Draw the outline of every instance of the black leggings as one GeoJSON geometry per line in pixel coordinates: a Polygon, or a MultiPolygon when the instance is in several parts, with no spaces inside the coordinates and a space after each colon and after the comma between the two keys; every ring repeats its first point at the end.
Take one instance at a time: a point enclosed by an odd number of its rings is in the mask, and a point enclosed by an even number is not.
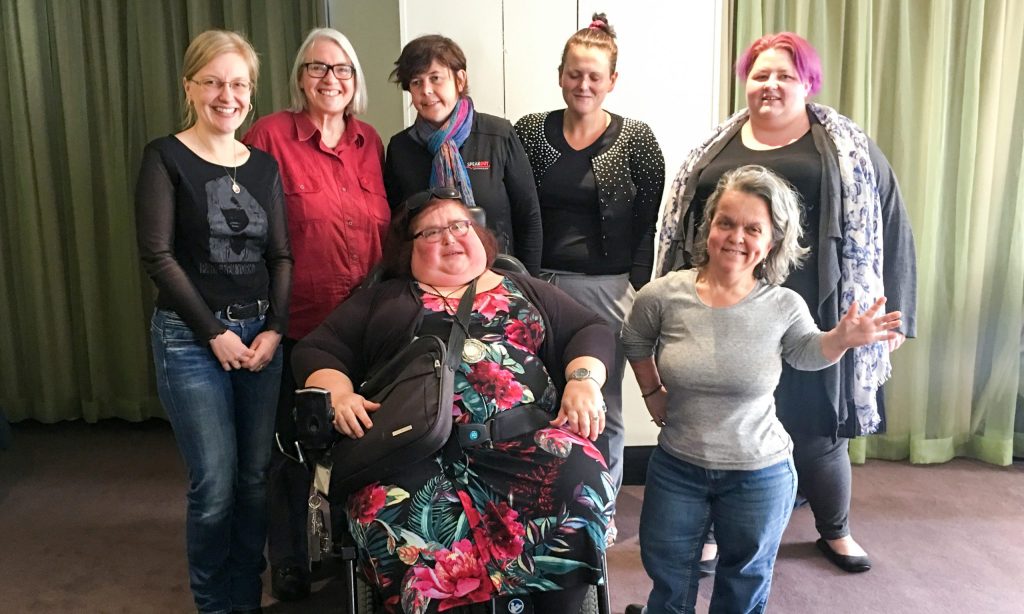
{"type": "MultiPolygon", "coordinates": [[[[800,433],[790,433],[794,444],[793,456],[798,478],[798,493],[807,499],[813,513],[817,530],[823,539],[834,540],[850,535],[849,518],[852,485],[852,474],[848,451],[849,439],[839,438],[834,442],[830,436],[809,435],[800,433]]],[[[713,527],[706,538],[706,543],[715,543],[713,527]]]]}
{"type": "Polygon", "coordinates": [[[798,492],[806,498],[814,515],[816,527],[820,535],[827,540],[839,539],[850,534],[849,519],[852,485],[852,474],[848,451],[849,439],[839,438],[834,442],[830,436],[811,435],[791,433],[794,444],[794,462],[798,476],[798,492]]]}

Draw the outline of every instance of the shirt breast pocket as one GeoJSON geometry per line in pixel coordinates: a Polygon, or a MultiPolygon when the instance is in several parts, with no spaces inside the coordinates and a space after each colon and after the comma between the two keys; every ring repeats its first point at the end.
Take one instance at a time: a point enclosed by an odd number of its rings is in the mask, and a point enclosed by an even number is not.
{"type": "Polygon", "coordinates": [[[380,175],[368,174],[359,175],[359,180],[360,186],[364,193],[366,204],[366,209],[370,211],[382,232],[386,230],[391,218],[391,212],[387,200],[382,177],[380,175]]]}
{"type": "Polygon", "coordinates": [[[285,168],[282,172],[282,186],[286,199],[290,219],[294,221],[309,221],[323,219],[322,202],[322,180],[316,172],[309,169],[295,168],[285,168]]]}

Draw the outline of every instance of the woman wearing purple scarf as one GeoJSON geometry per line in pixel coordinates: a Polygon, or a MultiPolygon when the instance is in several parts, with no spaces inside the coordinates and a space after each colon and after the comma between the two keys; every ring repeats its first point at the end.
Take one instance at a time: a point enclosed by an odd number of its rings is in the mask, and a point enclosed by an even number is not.
{"type": "Polygon", "coordinates": [[[427,35],[412,40],[404,47],[391,76],[410,95],[418,116],[413,126],[393,136],[388,144],[384,174],[385,187],[392,209],[426,187],[451,186],[459,190],[466,204],[480,206],[486,213],[487,225],[497,236],[500,251],[516,256],[533,275],[539,271],[542,241],[539,205],[531,168],[523,146],[508,120],[475,111],[469,96],[465,54],[453,40],[439,35],[427,35]]]}

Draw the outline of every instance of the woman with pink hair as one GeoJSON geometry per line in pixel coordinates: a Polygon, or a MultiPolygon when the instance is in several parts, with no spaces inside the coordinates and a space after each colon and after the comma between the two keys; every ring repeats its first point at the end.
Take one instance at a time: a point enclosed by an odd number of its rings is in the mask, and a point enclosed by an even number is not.
{"type": "MultiPolygon", "coordinates": [[[[801,494],[810,502],[821,538],[816,545],[830,561],[849,573],[869,570],[871,563],[865,551],[850,535],[851,470],[847,452],[849,438],[885,430],[882,384],[890,372],[889,354],[916,332],[916,264],[913,235],[895,174],[877,145],[851,120],[829,107],[808,101],[822,86],[820,58],[807,40],[791,32],[781,32],[756,39],[739,58],[735,69],[745,88],[747,106],[714,129],[707,140],[691,152],[679,172],[662,212],[655,262],[655,277],[692,265],[694,239],[707,200],[724,172],[749,164],[763,165],[786,179],[802,198],[804,245],[810,248],[810,257],[784,282],[805,300],[817,325],[825,330],[834,327],[855,299],[864,308],[872,296],[886,295],[889,309],[902,311],[903,321],[895,339],[851,351],[838,364],[818,372],[800,372],[786,366],[775,394],[776,412],[792,438],[801,494]]],[[[706,547],[704,560],[714,558],[706,547]]]]}

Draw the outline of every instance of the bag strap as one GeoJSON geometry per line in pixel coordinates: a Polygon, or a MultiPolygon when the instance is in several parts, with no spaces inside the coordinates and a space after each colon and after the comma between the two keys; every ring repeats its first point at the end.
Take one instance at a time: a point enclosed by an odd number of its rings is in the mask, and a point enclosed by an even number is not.
{"type": "Polygon", "coordinates": [[[471,313],[475,296],[476,278],[468,286],[460,299],[459,307],[455,315],[447,346],[447,354],[446,364],[453,372],[457,369],[462,357],[462,352],[468,331],[471,313]]]}

